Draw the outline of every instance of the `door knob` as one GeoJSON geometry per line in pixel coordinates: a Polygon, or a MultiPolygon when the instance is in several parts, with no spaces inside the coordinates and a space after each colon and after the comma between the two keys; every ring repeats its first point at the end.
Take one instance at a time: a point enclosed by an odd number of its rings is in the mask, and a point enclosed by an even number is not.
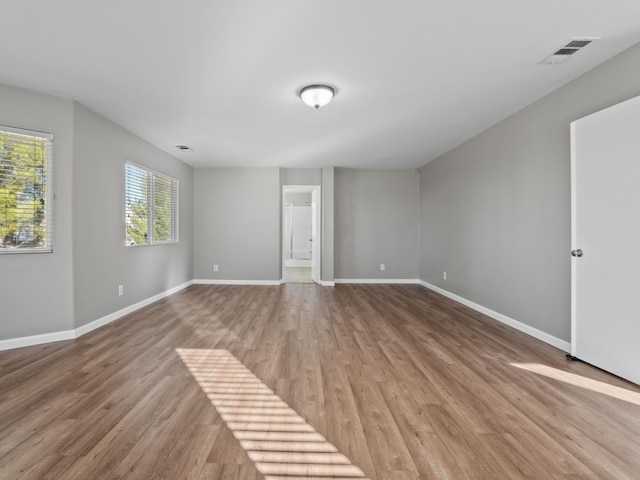
{"type": "Polygon", "coordinates": [[[571,255],[574,257],[582,257],[583,255],[583,251],[580,249],[576,249],[571,251],[571,255]]]}

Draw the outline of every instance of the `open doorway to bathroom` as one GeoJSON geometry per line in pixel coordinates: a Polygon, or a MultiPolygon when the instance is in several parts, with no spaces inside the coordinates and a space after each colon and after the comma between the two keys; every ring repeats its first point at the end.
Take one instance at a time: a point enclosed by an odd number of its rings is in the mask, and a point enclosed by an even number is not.
{"type": "Polygon", "coordinates": [[[282,217],[283,233],[283,279],[285,283],[307,283],[318,282],[319,277],[320,227],[320,186],[283,186],[283,200],[282,217]]]}

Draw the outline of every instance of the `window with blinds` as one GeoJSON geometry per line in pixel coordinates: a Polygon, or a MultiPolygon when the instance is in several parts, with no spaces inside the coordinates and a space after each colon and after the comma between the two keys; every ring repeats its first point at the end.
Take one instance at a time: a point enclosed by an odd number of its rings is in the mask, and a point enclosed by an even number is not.
{"type": "Polygon", "coordinates": [[[53,227],[52,214],[53,210],[52,193],[52,148],[53,136],[50,134],[0,126],[0,254],[52,252],[53,227]]]}
{"type": "Polygon", "coordinates": [[[168,243],[174,243],[178,241],[178,192],[179,182],[175,179],[130,162],[126,162],[125,167],[125,176],[126,180],[125,197],[126,245],[150,245],[168,243]]]}

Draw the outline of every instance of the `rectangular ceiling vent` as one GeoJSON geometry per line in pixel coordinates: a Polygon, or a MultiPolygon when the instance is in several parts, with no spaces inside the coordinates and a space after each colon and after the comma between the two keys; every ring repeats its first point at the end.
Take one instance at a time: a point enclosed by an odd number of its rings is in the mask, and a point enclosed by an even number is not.
{"type": "Polygon", "coordinates": [[[558,64],[562,63],[568,59],[573,55],[597,39],[597,36],[592,38],[574,38],[565,45],[556,50],[555,52],[544,59],[539,63],[543,64],[558,64]]]}
{"type": "Polygon", "coordinates": [[[192,152],[195,151],[188,146],[183,144],[176,144],[175,147],[180,150],[183,151],[190,152],[192,152]]]}

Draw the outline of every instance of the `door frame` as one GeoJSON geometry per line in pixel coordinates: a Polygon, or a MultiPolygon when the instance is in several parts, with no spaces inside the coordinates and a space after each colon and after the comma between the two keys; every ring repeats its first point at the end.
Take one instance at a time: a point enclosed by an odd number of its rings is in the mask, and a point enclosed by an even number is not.
{"type": "MultiPolygon", "coordinates": [[[[577,241],[577,187],[576,170],[577,166],[576,151],[576,128],[575,121],[570,123],[570,187],[571,221],[570,225],[571,229],[571,250],[576,249],[577,241]]],[[[571,354],[574,358],[577,354],[577,269],[576,258],[572,256],[571,261],[570,281],[571,285],[570,297],[571,343],[571,354]]]]}
{"type": "Polygon", "coordinates": [[[285,255],[284,256],[285,246],[285,227],[286,193],[311,193],[312,198],[316,197],[317,201],[311,203],[312,213],[312,218],[315,218],[315,225],[312,226],[312,231],[315,231],[315,238],[313,238],[311,264],[312,262],[312,278],[315,283],[321,284],[321,240],[322,236],[321,232],[322,214],[321,185],[282,185],[281,216],[281,282],[284,283],[285,255]]]}

